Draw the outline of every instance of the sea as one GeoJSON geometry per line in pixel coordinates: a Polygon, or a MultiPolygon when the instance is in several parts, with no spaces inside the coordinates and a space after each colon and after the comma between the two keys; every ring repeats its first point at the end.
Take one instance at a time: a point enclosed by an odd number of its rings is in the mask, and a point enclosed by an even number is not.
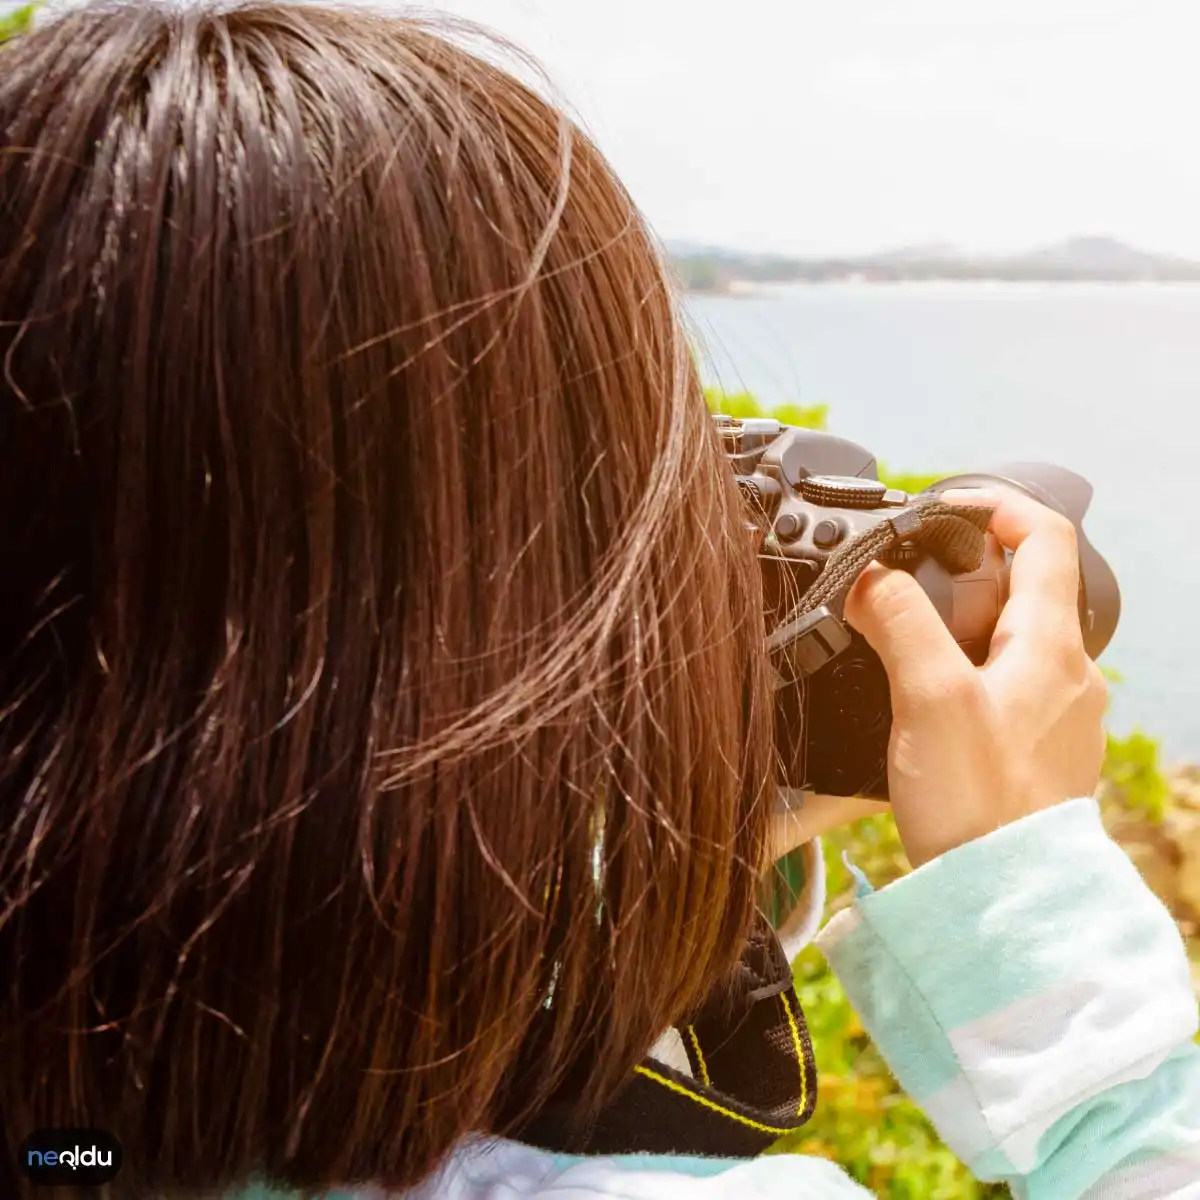
{"type": "Polygon", "coordinates": [[[1114,568],[1122,591],[1122,613],[1116,635],[1101,661],[1121,676],[1113,686],[1110,728],[1119,735],[1140,729],[1160,740],[1165,763],[1200,762],[1200,284],[893,284],[781,285],[734,295],[689,295],[687,306],[707,382],[732,391],[750,391],[764,404],[828,405],[830,431],[866,446],[893,471],[949,474],[1012,462],[1039,461],[1067,466],[1092,482],[1095,494],[1084,524],[1089,539],[1114,568]]]}

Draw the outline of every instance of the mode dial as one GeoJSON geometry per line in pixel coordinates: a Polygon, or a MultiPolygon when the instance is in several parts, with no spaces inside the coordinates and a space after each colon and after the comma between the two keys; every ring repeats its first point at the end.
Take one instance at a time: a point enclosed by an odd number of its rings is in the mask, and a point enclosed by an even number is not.
{"type": "Polygon", "coordinates": [[[825,475],[804,477],[799,484],[799,491],[806,501],[828,507],[857,508],[868,509],[883,506],[889,490],[887,485],[879,481],[854,477],[825,475]]]}

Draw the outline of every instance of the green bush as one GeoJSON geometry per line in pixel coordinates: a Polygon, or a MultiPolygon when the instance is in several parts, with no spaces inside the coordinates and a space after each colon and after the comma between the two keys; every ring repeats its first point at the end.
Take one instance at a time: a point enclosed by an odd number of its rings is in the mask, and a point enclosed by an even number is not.
{"type": "Polygon", "coordinates": [[[1142,816],[1153,822],[1161,822],[1169,807],[1171,800],[1170,788],[1160,769],[1158,742],[1139,730],[1124,738],[1108,737],[1104,779],[1113,786],[1105,790],[1108,803],[1117,803],[1129,813],[1142,816]]]}
{"type": "Polygon", "coordinates": [[[749,392],[730,393],[717,388],[706,388],[705,394],[709,407],[713,412],[741,419],[760,417],[770,417],[786,424],[821,430],[826,428],[828,408],[823,405],[802,407],[793,405],[782,405],[765,411],[749,392]]]}
{"type": "Polygon", "coordinates": [[[6,14],[0,14],[0,44],[27,29],[31,23],[37,6],[36,4],[29,4],[6,14]]]}

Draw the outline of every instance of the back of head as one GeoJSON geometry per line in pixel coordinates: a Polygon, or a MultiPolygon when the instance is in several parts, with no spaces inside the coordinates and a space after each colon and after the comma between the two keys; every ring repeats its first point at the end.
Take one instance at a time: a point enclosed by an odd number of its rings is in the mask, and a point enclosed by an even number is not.
{"type": "Polygon", "coordinates": [[[13,1144],[43,1126],[103,1126],[125,1145],[121,1195],[155,1186],[214,1191],[255,1174],[303,1187],[370,1178],[399,1186],[423,1176],[465,1132],[510,1130],[553,1094],[600,1102],[660,1032],[733,963],[752,908],[770,754],[756,579],[669,289],[640,218],[593,146],[530,88],[419,22],[271,3],[205,12],[141,5],[77,10],[0,48],[0,1069],[0,1124],[13,1144]]]}

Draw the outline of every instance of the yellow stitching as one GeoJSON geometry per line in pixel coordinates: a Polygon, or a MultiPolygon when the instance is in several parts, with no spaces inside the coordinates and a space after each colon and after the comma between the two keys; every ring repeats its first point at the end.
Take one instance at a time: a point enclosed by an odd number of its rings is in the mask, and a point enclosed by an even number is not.
{"type": "Polygon", "coordinates": [[[697,1058],[700,1070],[702,1082],[706,1086],[711,1086],[711,1082],[705,1060],[703,1056],[699,1042],[693,1026],[689,1025],[686,1028],[697,1058]]]}
{"type": "Polygon", "coordinates": [[[780,993],[780,998],[783,1004],[792,1035],[800,1073],[801,1087],[801,1095],[797,1116],[802,1116],[806,1106],[807,1096],[806,1060],[803,1050],[803,1045],[794,1015],[786,993],[780,993]]]}
{"type": "Polygon", "coordinates": [[[728,1118],[760,1131],[776,1135],[781,1135],[794,1132],[793,1127],[779,1128],[759,1123],[730,1110],[724,1108],[678,1084],[640,1065],[634,1068],[636,1072],[680,1094],[693,1100],[699,1104],[728,1118]]]}

